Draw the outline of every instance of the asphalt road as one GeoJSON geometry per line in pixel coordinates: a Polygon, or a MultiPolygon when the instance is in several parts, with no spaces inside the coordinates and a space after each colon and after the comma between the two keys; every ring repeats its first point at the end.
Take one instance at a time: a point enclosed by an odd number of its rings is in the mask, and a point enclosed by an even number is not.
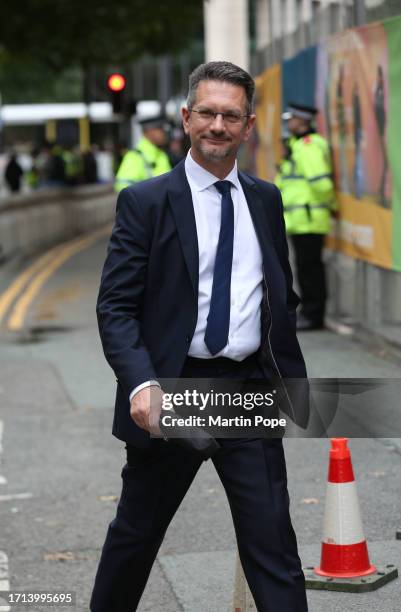
{"type": "MultiPolygon", "coordinates": [[[[22,328],[16,332],[2,328],[0,357],[0,590],[37,591],[73,591],[76,595],[76,610],[87,611],[93,579],[108,523],[113,517],[120,489],[120,474],[124,461],[124,446],[111,436],[115,379],[102,355],[95,318],[95,303],[101,267],[105,254],[106,240],[102,238],[68,259],[45,283],[30,306],[22,328]]],[[[140,612],[225,612],[230,609],[234,581],[235,539],[225,494],[209,461],[203,467],[169,528],[140,607],[140,612]]],[[[372,563],[401,565],[401,541],[394,540],[396,529],[401,527],[401,447],[399,440],[390,437],[378,439],[352,439],[350,443],[365,531],[372,563]]],[[[327,439],[289,439],[285,441],[293,522],[305,566],[319,564],[329,444],[327,439]]],[[[324,330],[300,336],[311,377],[401,378],[401,366],[385,349],[369,349],[354,341],[324,330]]],[[[396,612],[400,610],[401,583],[399,578],[374,593],[356,594],[309,592],[310,612],[366,611],[396,612]]],[[[0,269],[0,296],[16,277],[31,262],[11,262],[0,269]]],[[[45,608],[14,606],[11,610],[62,610],[60,606],[50,605],[45,608]]]]}

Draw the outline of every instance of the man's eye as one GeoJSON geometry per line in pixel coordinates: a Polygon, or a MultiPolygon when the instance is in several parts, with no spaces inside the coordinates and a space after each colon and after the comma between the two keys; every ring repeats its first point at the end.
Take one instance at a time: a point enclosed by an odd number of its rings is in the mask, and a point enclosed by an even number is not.
{"type": "Polygon", "coordinates": [[[204,119],[210,119],[214,118],[214,114],[212,111],[208,110],[200,110],[199,113],[200,117],[204,119]]]}
{"type": "Polygon", "coordinates": [[[234,123],[238,122],[241,118],[241,116],[235,113],[226,113],[225,115],[225,119],[229,122],[234,123]]]}

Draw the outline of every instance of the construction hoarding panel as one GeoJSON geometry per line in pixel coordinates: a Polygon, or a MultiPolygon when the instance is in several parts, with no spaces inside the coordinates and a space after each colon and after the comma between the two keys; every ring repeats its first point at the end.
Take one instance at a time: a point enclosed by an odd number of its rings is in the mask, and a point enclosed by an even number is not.
{"type": "Polygon", "coordinates": [[[257,175],[262,179],[273,181],[276,173],[276,166],[281,154],[281,118],[282,108],[281,65],[276,64],[256,78],[257,96],[256,113],[258,144],[256,158],[256,165],[257,175]]]}
{"type": "Polygon", "coordinates": [[[334,176],[338,195],[340,217],[327,241],[328,247],[340,250],[348,255],[388,269],[401,271],[401,142],[401,17],[346,31],[329,38],[326,42],[302,51],[294,58],[284,61],[281,68],[277,64],[257,78],[259,98],[258,111],[261,115],[257,124],[258,137],[257,168],[259,176],[272,180],[276,163],[280,157],[278,128],[280,124],[277,106],[281,102],[280,112],[290,102],[313,105],[319,109],[317,128],[330,142],[333,155],[334,176]],[[278,76],[281,72],[281,93],[278,76]]]}
{"type": "Polygon", "coordinates": [[[393,265],[392,250],[392,184],[387,141],[389,117],[389,63],[387,37],[383,23],[368,26],[343,32],[330,38],[328,42],[319,46],[317,66],[316,104],[320,111],[318,118],[318,130],[328,138],[332,148],[335,179],[340,207],[340,219],[333,234],[328,238],[328,244],[354,257],[364,259],[374,264],[390,269],[393,265]]]}

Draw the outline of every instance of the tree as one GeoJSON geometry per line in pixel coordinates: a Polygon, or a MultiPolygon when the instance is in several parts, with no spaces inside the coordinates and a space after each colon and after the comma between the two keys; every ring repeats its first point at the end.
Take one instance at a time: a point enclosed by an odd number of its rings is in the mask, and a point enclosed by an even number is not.
{"type": "Polygon", "coordinates": [[[89,101],[89,70],[102,74],[102,67],[129,64],[145,53],[155,55],[180,51],[196,37],[202,33],[202,0],[166,0],[160,4],[147,0],[19,0],[7,5],[7,19],[0,20],[0,89],[3,95],[3,102],[49,101],[77,101],[81,99],[89,101]]]}
{"type": "Polygon", "coordinates": [[[155,55],[182,49],[200,28],[202,21],[202,0],[170,0],[159,3],[148,0],[19,0],[7,6],[7,18],[0,21],[0,47],[5,57],[38,62],[56,71],[72,66],[80,66],[85,69],[90,66],[130,62],[147,52],[155,55]]]}

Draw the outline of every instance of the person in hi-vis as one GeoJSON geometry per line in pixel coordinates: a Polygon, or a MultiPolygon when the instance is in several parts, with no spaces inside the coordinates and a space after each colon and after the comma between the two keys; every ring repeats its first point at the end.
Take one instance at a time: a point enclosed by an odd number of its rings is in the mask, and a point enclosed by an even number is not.
{"type": "Polygon", "coordinates": [[[115,191],[119,192],[124,188],[144,180],[163,174],[171,169],[171,165],[167,154],[163,148],[167,142],[166,121],[165,117],[161,115],[144,118],[138,122],[142,128],[143,134],[135,148],[127,151],[123,157],[117,171],[114,185],[115,191]]]}

